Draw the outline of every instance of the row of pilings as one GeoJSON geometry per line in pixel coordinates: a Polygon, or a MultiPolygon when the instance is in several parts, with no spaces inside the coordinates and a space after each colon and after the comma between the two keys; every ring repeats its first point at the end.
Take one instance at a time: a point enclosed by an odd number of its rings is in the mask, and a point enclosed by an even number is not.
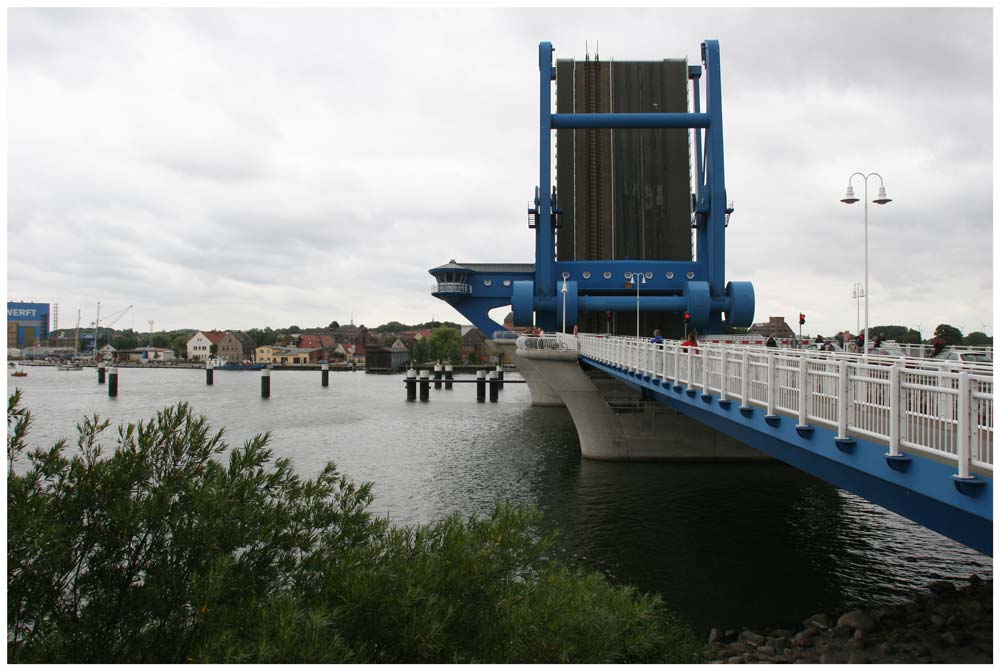
{"type": "MultiPolygon", "coordinates": [[[[497,402],[504,383],[504,373],[499,364],[496,369],[488,372],[479,369],[475,382],[477,402],[485,402],[488,388],[490,402],[497,402]]],[[[430,398],[430,388],[431,382],[430,371],[424,370],[418,372],[412,368],[407,370],[405,379],[406,393],[406,401],[415,402],[419,396],[420,402],[428,402],[430,398]]],[[[436,390],[444,389],[451,390],[455,382],[453,368],[450,364],[443,366],[438,364],[434,366],[434,374],[433,383],[436,390]]]]}
{"type": "MultiPolygon", "coordinates": [[[[118,396],[118,367],[107,368],[103,361],[97,365],[97,384],[108,384],[108,396],[113,398],[118,396]]],[[[270,369],[264,367],[261,371],[260,392],[261,398],[270,398],[270,369]]],[[[321,387],[329,387],[329,364],[323,364],[321,371],[321,387]]],[[[214,386],[214,368],[210,365],[206,365],[205,372],[206,386],[214,386]]]]}

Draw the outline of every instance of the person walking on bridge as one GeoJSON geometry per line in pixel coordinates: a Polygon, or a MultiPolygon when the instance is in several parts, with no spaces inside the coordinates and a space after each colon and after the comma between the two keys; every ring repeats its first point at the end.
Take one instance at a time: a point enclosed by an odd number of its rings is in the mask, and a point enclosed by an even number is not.
{"type": "Polygon", "coordinates": [[[656,344],[665,342],[659,329],[655,329],[653,333],[653,337],[650,342],[656,344]]]}
{"type": "Polygon", "coordinates": [[[945,349],[946,343],[944,339],[940,335],[936,335],[932,341],[933,350],[931,356],[936,357],[939,353],[945,349]]]}
{"type": "MultiPolygon", "coordinates": [[[[689,330],[687,339],[680,345],[685,348],[692,347],[697,348],[698,343],[696,330],[692,328],[689,330]]],[[[695,353],[699,353],[697,349],[694,349],[695,353]]]]}
{"type": "Polygon", "coordinates": [[[769,336],[766,342],[766,347],[771,348],[777,348],[777,343],[772,334],[771,336],[769,336]]]}

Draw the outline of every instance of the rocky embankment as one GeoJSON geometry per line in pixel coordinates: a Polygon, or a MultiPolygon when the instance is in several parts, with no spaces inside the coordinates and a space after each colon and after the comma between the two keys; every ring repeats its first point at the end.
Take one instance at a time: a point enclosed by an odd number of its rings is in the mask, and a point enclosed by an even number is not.
{"type": "Polygon", "coordinates": [[[904,604],[813,615],[805,620],[801,630],[777,629],[768,632],[711,630],[706,658],[713,663],[989,663],[993,661],[992,621],[992,583],[973,575],[963,584],[940,580],[929,585],[930,593],[921,594],[904,604]]]}

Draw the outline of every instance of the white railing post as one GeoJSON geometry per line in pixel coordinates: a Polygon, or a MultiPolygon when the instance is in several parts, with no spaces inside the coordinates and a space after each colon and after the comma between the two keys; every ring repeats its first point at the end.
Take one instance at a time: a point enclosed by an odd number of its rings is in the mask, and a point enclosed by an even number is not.
{"type": "Polygon", "coordinates": [[[849,406],[848,366],[847,361],[842,359],[838,363],[838,433],[837,438],[842,440],[847,438],[847,433],[849,406]]]}
{"type": "Polygon", "coordinates": [[[899,362],[897,361],[890,367],[889,374],[889,396],[888,400],[889,406],[889,446],[890,450],[889,454],[894,456],[899,455],[900,435],[901,402],[900,385],[900,373],[899,362]]]}
{"type": "Polygon", "coordinates": [[[693,375],[694,371],[693,367],[694,361],[694,347],[689,345],[688,349],[687,363],[686,386],[691,389],[694,385],[693,375]]]}
{"type": "Polygon", "coordinates": [[[768,352],[767,357],[767,413],[770,417],[775,415],[775,406],[776,386],[775,382],[776,364],[776,359],[774,353],[768,352]]]}
{"type": "Polygon", "coordinates": [[[674,348],[674,372],[673,378],[675,386],[680,384],[680,355],[681,349],[678,344],[675,343],[674,348]]]}
{"type": "Polygon", "coordinates": [[[727,380],[728,376],[727,371],[727,348],[723,347],[721,351],[721,367],[720,390],[720,400],[723,401],[728,400],[727,397],[728,385],[727,380]]]}
{"type": "Polygon", "coordinates": [[[662,377],[665,383],[667,377],[668,364],[667,355],[667,344],[663,343],[660,345],[661,349],[661,357],[662,373],[662,377]]]}
{"type": "Polygon", "coordinates": [[[979,420],[982,400],[975,397],[975,395],[980,388],[980,381],[970,378],[969,408],[970,424],[970,460],[983,460],[981,452],[981,438],[979,430],[979,420]]]}
{"type": "Polygon", "coordinates": [[[750,377],[749,354],[748,350],[742,351],[741,372],[741,406],[745,408],[750,408],[750,377]]]}
{"type": "Polygon", "coordinates": [[[709,376],[710,360],[709,349],[707,346],[701,349],[702,375],[702,394],[709,394],[709,376]]]}
{"type": "Polygon", "coordinates": [[[958,378],[957,427],[957,454],[959,471],[957,475],[961,478],[970,478],[971,455],[970,444],[970,426],[971,422],[970,411],[970,383],[968,371],[961,371],[958,378]]]}
{"type": "Polygon", "coordinates": [[[800,356],[799,361],[798,382],[799,386],[798,401],[798,426],[802,427],[807,425],[807,409],[808,395],[807,372],[807,360],[805,356],[800,356]]]}

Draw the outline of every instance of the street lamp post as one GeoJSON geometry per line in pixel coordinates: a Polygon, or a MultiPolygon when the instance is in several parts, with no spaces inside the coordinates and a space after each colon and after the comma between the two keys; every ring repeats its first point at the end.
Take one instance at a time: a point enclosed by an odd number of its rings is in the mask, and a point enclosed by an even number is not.
{"type": "Polygon", "coordinates": [[[846,204],[852,204],[860,200],[854,195],[852,181],[855,176],[861,176],[864,181],[864,186],[865,260],[865,271],[864,288],[865,308],[864,355],[869,352],[869,287],[868,280],[869,276],[868,247],[868,198],[867,189],[868,179],[873,176],[878,177],[880,185],[877,197],[871,201],[881,205],[889,203],[893,199],[887,198],[882,176],[878,173],[874,172],[866,174],[859,172],[855,172],[849,177],[849,181],[845,195],[840,201],[846,204]]]}
{"type": "Polygon", "coordinates": [[[852,297],[856,299],[856,333],[860,332],[860,299],[866,295],[864,288],[861,282],[856,282],[852,287],[852,297]]]}
{"type": "Polygon", "coordinates": [[[562,331],[565,336],[566,332],[566,303],[568,290],[567,283],[568,273],[563,273],[563,281],[561,290],[562,296],[562,327],[562,331]]]}
{"type": "MultiPolygon", "coordinates": [[[[633,272],[626,275],[630,278],[630,282],[635,284],[636,290],[636,337],[640,338],[640,284],[646,283],[646,278],[644,273],[633,272]]],[[[630,288],[627,283],[625,288],[630,288]]]]}

